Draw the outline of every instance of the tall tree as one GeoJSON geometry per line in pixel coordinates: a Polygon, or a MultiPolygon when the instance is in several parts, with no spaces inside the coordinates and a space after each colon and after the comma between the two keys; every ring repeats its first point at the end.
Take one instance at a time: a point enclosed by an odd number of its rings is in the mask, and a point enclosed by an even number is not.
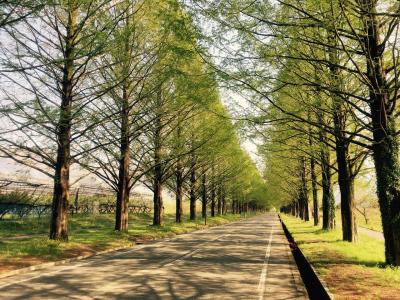
{"type": "Polygon", "coordinates": [[[3,52],[3,63],[10,72],[3,75],[8,81],[8,85],[2,85],[3,101],[2,117],[8,126],[1,131],[1,153],[6,157],[28,166],[51,177],[54,182],[54,186],[50,227],[50,239],[68,240],[68,224],[67,213],[69,198],[70,165],[83,153],[72,149],[89,127],[81,125],[83,112],[96,116],[93,103],[106,91],[101,84],[93,84],[87,79],[97,73],[102,66],[93,63],[104,51],[108,38],[118,19],[112,18],[95,22],[101,13],[112,8],[108,1],[52,1],[37,13],[33,19],[24,18],[17,25],[6,29],[11,46],[3,52]]]}

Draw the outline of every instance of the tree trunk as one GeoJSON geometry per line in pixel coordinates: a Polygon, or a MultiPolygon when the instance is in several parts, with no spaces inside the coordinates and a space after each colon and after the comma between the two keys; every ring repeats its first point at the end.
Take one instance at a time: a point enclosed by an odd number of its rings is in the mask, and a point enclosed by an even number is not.
{"type": "Polygon", "coordinates": [[[65,128],[60,127],[59,132],[59,145],[57,154],[57,158],[54,181],[54,186],[52,206],[52,210],[50,232],[50,239],[68,241],[68,214],[69,192],[69,179],[70,157],[70,145],[69,143],[70,133],[69,129],[63,132],[65,128]]]}
{"type": "Polygon", "coordinates": [[[320,134],[321,144],[321,158],[322,180],[322,186],[323,194],[322,198],[323,216],[323,229],[328,230],[334,229],[335,225],[335,203],[332,186],[331,172],[330,161],[330,152],[328,148],[325,143],[325,133],[321,130],[320,134]]]}
{"type": "Polygon", "coordinates": [[[303,220],[304,220],[304,208],[302,196],[302,188],[300,188],[298,197],[297,201],[299,210],[299,218],[303,220]]]}
{"type": "Polygon", "coordinates": [[[128,225],[129,209],[128,205],[129,201],[129,176],[130,154],[130,145],[129,118],[129,101],[127,93],[126,85],[124,84],[123,88],[123,92],[120,117],[121,117],[120,146],[119,174],[118,181],[118,186],[116,206],[116,215],[115,230],[124,232],[128,232],[128,225]]]}
{"type": "Polygon", "coordinates": [[[314,226],[317,226],[319,223],[319,208],[318,197],[317,182],[317,178],[315,170],[315,159],[313,158],[312,157],[310,161],[311,175],[312,192],[313,200],[313,216],[314,226]]]}
{"type": "MultiPolygon", "coordinates": [[[[310,159],[310,168],[311,184],[312,190],[313,206],[312,210],[313,212],[313,216],[314,226],[317,226],[319,223],[319,209],[318,196],[317,181],[317,177],[315,167],[316,163],[314,158],[313,155],[310,159]]],[[[309,144],[311,149],[313,149],[313,139],[311,135],[311,131],[310,129],[309,140],[309,144]]]]}
{"type": "Polygon", "coordinates": [[[335,204],[332,186],[331,177],[331,169],[328,162],[329,160],[329,155],[325,155],[321,162],[322,170],[322,184],[323,194],[322,198],[323,220],[323,229],[328,230],[334,229],[335,225],[335,204]]]}
{"type": "Polygon", "coordinates": [[[336,152],[338,169],[338,173],[339,185],[341,197],[341,207],[342,229],[342,235],[344,241],[355,242],[357,241],[357,229],[355,213],[354,188],[354,182],[350,164],[348,160],[348,143],[343,140],[340,133],[336,137],[336,152]]]}
{"type": "Polygon", "coordinates": [[[222,195],[222,200],[221,198],[222,204],[222,214],[225,215],[226,213],[227,208],[226,205],[225,190],[223,189],[222,193],[221,197],[222,195]]]}
{"type": "Polygon", "coordinates": [[[202,217],[205,218],[207,213],[207,198],[206,175],[207,174],[203,173],[202,178],[202,217]]]}
{"type": "Polygon", "coordinates": [[[214,183],[212,183],[211,194],[211,217],[215,217],[215,204],[216,206],[215,199],[215,188],[214,183]]]}
{"type": "Polygon", "coordinates": [[[76,191],[74,205],[75,203],[75,214],[78,214],[79,210],[79,187],[76,191]]]}
{"type": "Polygon", "coordinates": [[[303,208],[303,218],[305,221],[309,221],[309,215],[308,196],[308,190],[307,185],[306,168],[305,159],[303,156],[301,159],[301,200],[303,208]]]}
{"type": "Polygon", "coordinates": [[[154,208],[153,221],[153,225],[160,226],[163,224],[163,210],[162,189],[162,183],[158,174],[160,172],[156,171],[155,173],[156,173],[154,177],[153,191],[154,195],[153,198],[154,208]]]}
{"type": "Polygon", "coordinates": [[[54,185],[52,205],[52,213],[51,217],[49,238],[55,240],[68,240],[68,219],[69,189],[70,151],[72,113],[73,89],[74,85],[73,81],[74,71],[75,46],[77,19],[78,10],[74,5],[69,12],[65,41],[65,59],[63,73],[61,103],[59,111],[60,113],[58,124],[58,130],[57,135],[58,145],[54,179],[54,185]]]}
{"type": "Polygon", "coordinates": [[[182,193],[183,177],[181,164],[179,160],[178,160],[176,168],[176,221],[177,223],[181,223],[182,219],[182,193]]]}
{"type": "MultiPolygon", "coordinates": [[[[333,117],[335,137],[335,146],[338,170],[338,180],[341,196],[342,237],[344,241],[355,242],[357,239],[357,230],[355,216],[354,191],[354,187],[352,169],[349,159],[348,149],[349,145],[345,132],[346,128],[346,113],[343,106],[343,100],[335,92],[331,92],[331,97],[333,100],[333,117]]],[[[332,86],[332,90],[337,91],[342,91],[342,85],[338,65],[340,64],[339,55],[337,50],[338,46],[337,36],[335,32],[330,32],[328,35],[329,43],[332,47],[329,51],[329,59],[331,63],[329,67],[332,86]]]]}
{"type": "MultiPolygon", "coordinates": [[[[161,141],[161,132],[162,126],[161,121],[161,117],[162,116],[158,115],[155,120],[154,143],[154,166],[153,191],[154,195],[153,200],[154,206],[153,225],[157,225],[159,226],[163,224],[163,206],[162,193],[163,173],[161,155],[162,148],[161,141]]],[[[161,94],[157,97],[161,98],[161,94]]]]}
{"type": "Polygon", "coordinates": [[[218,215],[222,215],[222,188],[220,185],[218,190],[217,207],[217,213],[218,215]]]}
{"type": "Polygon", "coordinates": [[[377,191],[382,219],[383,231],[385,239],[385,254],[387,264],[400,266],[400,201],[399,180],[400,168],[398,162],[398,152],[399,146],[396,127],[389,96],[387,77],[383,60],[385,44],[382,44],[382,39],[381,28],[376,11],[377,1],[373,0],[362,0],[361,3],[365,12],[362,16],[365,31],[367,35],[365,39],[367,74],[369,81],[370,109],[372,118],[373,140],[374,138],[373,153],[373,157],[375,165],[377,185],[377,191]]]}
{"type": "Polygon", "coordinates": [[[194,160],[192,162],[190,180],[190,220],[195,220],[196,218],[196,171],[195,166],[196,164],[194,160]]]}

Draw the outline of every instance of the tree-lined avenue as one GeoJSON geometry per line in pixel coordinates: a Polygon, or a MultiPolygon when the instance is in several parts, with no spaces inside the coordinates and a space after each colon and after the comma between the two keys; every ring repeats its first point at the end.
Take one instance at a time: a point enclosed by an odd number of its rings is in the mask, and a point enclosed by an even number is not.
{"type": "Polygon", "coordinates": [[[181,236],[135,247],[130,249],[97,256],[70,264],[53,267],[10,277],[1,280],[0,287],[1,296],[10,299],[69,299],[73,298],[86,299],[260,299],[303,299],[306,294],[302,286],[300,277],[290,253],[288,244],[276,214],[272,213],[181,236]]]}

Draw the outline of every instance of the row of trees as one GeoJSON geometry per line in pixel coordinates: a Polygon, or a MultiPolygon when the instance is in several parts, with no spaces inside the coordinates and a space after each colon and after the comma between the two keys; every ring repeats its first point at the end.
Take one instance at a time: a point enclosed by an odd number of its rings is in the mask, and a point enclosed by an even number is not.
{"type": "Polygon", "coordinates": [[[0,151],[2,156],[34,169],[50,177],[54,182],[50,235],[51,239],[68,240],[68,210],[71,166],[76,163],[82,169],[76,177],[85,170],[95,175],[116,191],[116,215],[115,230],[128,231],[128,204],[130,191],[137,185],[144,185],[154,192],[154,225],[163,225],[163,188],[176,194],[176,222],[182,222],[182,201],[186,195],[190,200],[190,219],[196,219],[196,201],[200,199],[204,216],[210,203],[212,216],[226,212],[229,203],[235,211],[250,206],[254,208],[264,206],[263,198],[264,184],[255,165],[241,148],[234,126],[219,98],[218,88],[214,72],[202,62],[197,45],[198,34],[192,25],[192,21],[177,0],[158,1],[156,7],[152,1],[138,0],[107,1],[103,0],[71,0],[67,1],[8,1],[1,8],[1,113],[0,151]]]}
{"type": "Polygon", "coordinates": [[[357,240],[354,198],[354,181],[361,170],[374,166],[377,191],[385,240],[386,262],[392,265],[400,265],[400,172],[398,159],[399,141],[397,125],[399,80],[399,27],[400,7],[398,1],[356,0],[344,1],[340,0],[308,1],[289,0],[275,1],[230,1],[194,1],[187,4],[195,15],[202,15],[214,21],[212,43],[223,55],[222,63],[214,66],[252,103],[252,114],[247,114],[255,130],[263,140],[262,147],[266,164],[265,174],[271,199],[278,198],[281,206],[291,205],[303,218],[308,219],[308,190],[312,191],[314,223],[318,224],[318,202],[317,189],[322,188],[323,227],[328,230],[334,227],[335,203],[332,187],[336,178],[339,186],[343,240],[353,242],[357,240]]]}

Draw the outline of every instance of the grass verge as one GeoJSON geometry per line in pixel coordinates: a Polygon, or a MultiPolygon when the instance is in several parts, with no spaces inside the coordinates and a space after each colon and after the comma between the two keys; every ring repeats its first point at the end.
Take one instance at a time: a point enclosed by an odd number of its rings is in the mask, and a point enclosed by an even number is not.
{"type": "Polygon", "coordinates": [[[368,208],[370,209],[366,209],[367,223],[363,215],[358,211],[356,211],[356,218],[358,225],[372,230],[382,232],[382,225],[380,212],[378,208],[368,208]]]}
{"type": "Polygon", "coordinates": [[[358,243],[350,243],[341,241],[341,233],[339,230],[327,231],[321,229],[321,227],[316,227],[310,222],[305,222],[297,218],[282,214],[281,217],[284,222],[303,253],[321,276],[337,299],[400,299],[400,269],[396,268],[384,267],[384,246],[383,242],[368,236],[360,235],[358,243]]]}
{"type": "Polygon", "coordinates": [[[144,214],[134,214],[130,215],[129,233],[121,233],[114,231],[114,214],[93,216],[81,215],[70,217],[69,224],[70,228],[69,232],[70,236],[68,243],[52,241],[47,238],[47,232],[49,225],[49,220],[45,218],[0,222],[0,273],[41,263],[90,254],[116,247],[128,247],[147,240],[152,240],[190,232],[212,226],[219,225],[241,219],[244,216],[229,214],[208,219],[205,227],[203,219],[192,221],[186,220],[180,224],[176,224],[174,215],[170,214],[166,215],[164,226],[152,226],[152,217],[144,214]],[[20,239],[9,239],[13,236],[33,235],[20,239]]]}

